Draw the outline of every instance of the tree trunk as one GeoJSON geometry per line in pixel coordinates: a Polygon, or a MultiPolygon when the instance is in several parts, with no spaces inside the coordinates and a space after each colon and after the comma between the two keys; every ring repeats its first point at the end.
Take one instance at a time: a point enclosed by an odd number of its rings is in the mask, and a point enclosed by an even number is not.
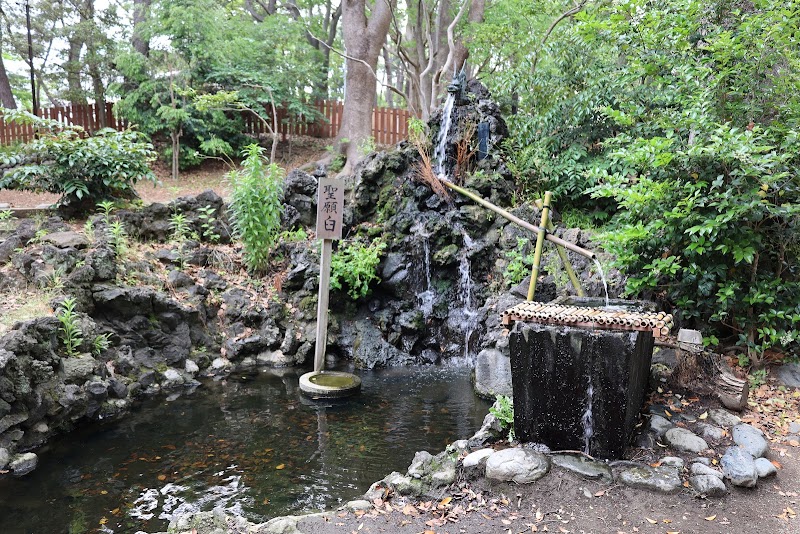
{"type": "Polygon", "coordinates": [[[2,56],[2,50],[0,47],[0,104],[5,108],[16,109],[16,103],[12,91],[7,73],[2,56]]]}
{"type": "Polygon", "coordinates": [[[133,0],[133,32],[131,38],[132,47],[139,53],[146,57],[149,57],[150,49],[150,43],[143,33],[143,26],[149,18],[150,8],[152,0],[133,0]]]}
{"type": "Polygon", "coordinates": [[[343,10],[343,32],[346,54],[345,99],[341,126],[336,139],[339,149],[346,156],[346,164],[341,173],[345,174],[350,173],[360,158],[359,145],[372,134],[372,115],[376,97],[377,78],[376,69],[379,55],[387,36],[395,0],[376,0],[368,18],[366,11],[366,0],[342,0],[343,10]]]}
{"type": "Polygon", "coordinates": [[[173,181],[177,181],[179,174],[179,156],[180,142],[181,130],[174,130],[170,132],[172,144],[172,158],[171,173],[173,181]]]}
{"type": "MultiPolygon", "coordinates": [[[[471,4],[468,18],[468,22],[472,25],[482,23],[484,19],[486,0],[471,0],[471,4]]],[[[456,41],[456,46],[454,54],[454,62],[456,69],[460,69],[469,56],[468,42],[467,44],[464,39],[460,38],[456,41]]]]}
{"type": "Polygon", "coordinates": [[[78,105],[87,103],[81,83],[80,71],[81,71],[80,55],[83,47],[83,41],[76,36],[78,35],[72,35],[69,40],[69,44],[67,61],[64,67],[67,75],[68,91],[68,99],[71,104],[78,105]]]}

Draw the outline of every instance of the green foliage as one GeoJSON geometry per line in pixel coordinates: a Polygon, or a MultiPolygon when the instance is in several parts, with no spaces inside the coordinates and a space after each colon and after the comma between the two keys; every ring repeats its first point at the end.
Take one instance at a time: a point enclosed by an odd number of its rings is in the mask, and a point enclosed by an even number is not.
{"type": "Polygon", "coordinates": [[[530,274],[533,263],[533,251],[527,238],[517,237],[517,248],[505,251],[505,258],[509,262],[503,274],[505,284],[510,287],[520,283],[524,278],[530,274]],[[523,253],[528,248],[528,254],[523,253]]]}
{"type": "Polygon", "coordinates": [[[502,428],[508,431],[508,441],[510,442],[515,439],[514,425],[514,413],[513,398],[503,395],[496,395],[496,403],[489,410],[490,414],[496,417],[502,428]]]}
{"type": "Polygon", "coordinates": [[[287,230],[280,233],[278,237],[278,241],[285,243],[302,242],[308,240],[308,234],[303,227],[299,227],[292,230],[287,230]]]}
{"type": "Polygon", "coordinates": [[[7,231],[13,228],[13,221],[15,218],[11,210],[9,209],[0,210],[0,230],[7,231]]]}
{"type": "Polygon", "coordinates": [[[201,223],[201,238],[206,241],[212,243],[218,243],[221,237],[216,231],[216,225],[217,219],[215,215],[215,209],[211,206],[206,206],[198,208],[198,218],[201,223]]]}
{"type": "Polygon", "coordinates": [[[80,328],[78,315],[75,310],[76,302],[73,297],[66,297],[62,303],[60,309],[56,312],[56,316],[61,324],[59,331],[66,350],[67,356],[72,357],[79,355],[79,347],[83,341],[82,332],[80,328]]]}
{"type": "Polygon", "coordinates": [[[241,240],[244,248],[244,261],[250,271],[262,271],[268,265],[270,250],[279,232],[283,206],[282,201],[282,188],[283,170],[276,164],[268,164],[263,154],[264,150],[256,145],[250,145],[245,150],[241,170],[232,172],[226,175],[232,187],[230,204],[233,232],[241,240]]]}
{"type": "Polygon", "coordinates": [[[747,377],[749,384],[750,389],[754,390],[766,383],[767,373],[767,369],[758,369],[750,373],[747,377]]]}
{"type": "Polygon", "coordinates": [[[121,259],[124,258],[128,250],[128,236],[123,224],[117,220],[110,223],[108,229],[109,235],[109,239],[117,257],[121,259]]]}
{"type": "Polygon", "coordinates": [[[95,356],[99,356],[111,346],[111,333],[104,333],[95,336],[92,340],[92,352],[95,356]]]}
{"type": "Polygon", "coordinates": [[[80,137],[80,128],[74,127],[56,130],[52,122],[23,111],[3,110],[5,121],[30,124],[39,129],[40,134],[36,139],[16,147],[13,155],[4,157],[4,164],[17,160],[25,163],[8,170],[0,179],[0,188],[16,189],[60,194],[59,205],[92,204],[104,199],[130,199],[136,196],[134,185],[141,179],[156,180],[148,165],[154,158],[152,147],[139,132],[129,131],[101,130],[91,137],[80,137]]]}
{"type": "Polygon", "coordinates": [[[339,247],[332,257],[330,287],[334,289],[342,289],[346,286],[348,295],[354,300],[368,296],[371,291],[371,283],[379,279],[376,272],[383,251],[386,247],[386,243],[379,237],[368,243],[365,238],[357,237],[352,239],[340,241],[339,247]]]}

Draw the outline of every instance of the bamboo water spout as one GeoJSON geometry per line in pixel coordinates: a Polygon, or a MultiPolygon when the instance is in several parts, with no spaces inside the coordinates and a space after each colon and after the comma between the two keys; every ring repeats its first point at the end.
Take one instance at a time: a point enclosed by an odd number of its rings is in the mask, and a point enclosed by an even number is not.
{"type": "MultiPolygon", "coordinates": [[[[440,180],[443,185],[467,197],[481,205],[503,217],[509,221],[522,227],[534,233],[539,233],[540,227],[523,220],[507,211],[484,199],[478,195],[470,191],[459,186],[448,180],[440,180]]],[[[545,227],[545,239],[557,245],[561,246],[589,259],[593,260],[597,258],[595,253],[578,246],[555,236],[548,232],[545,227]]]]}

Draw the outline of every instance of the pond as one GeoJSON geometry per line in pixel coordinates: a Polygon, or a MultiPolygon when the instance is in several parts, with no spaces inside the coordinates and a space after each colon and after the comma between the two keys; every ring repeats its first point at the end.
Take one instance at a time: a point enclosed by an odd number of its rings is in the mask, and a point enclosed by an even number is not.
{"type": "Polygon", "coordinates": [[[301,370],[265,371],[253,376],[233,376],[224,381],[207,383],[193,393],[171,400],[149,399],[121,422],[79,430],[41,449],[38,469],[22,479],[0,478],[0,533],[125,532],[165,530],[172,516],[194,510],[208,510],[219,506],[260,522],[275,516],[333,508],[364,493],[371,484],[394,470],[404,472],[418,449],[437,453],[454,440],[470,437],[479,427],[490,405],[474,396],[467,367],[421,367],[358,372],[363,381],[362,394],[349,400],[316,404],[299,395],[298,381],[301,370]]]}

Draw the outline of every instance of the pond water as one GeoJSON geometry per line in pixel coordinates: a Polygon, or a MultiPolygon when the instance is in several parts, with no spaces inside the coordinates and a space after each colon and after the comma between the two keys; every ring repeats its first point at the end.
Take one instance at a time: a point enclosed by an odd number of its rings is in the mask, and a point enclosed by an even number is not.
{"type": "Polygon", "coordinates": [[[20,479],[0,478],[0,529],[1,533],[127,532],[164,530],[174,515],[197,509],[208,510],[220,506],[259,522],[275,516],[331,508],[365,493],[370,484],[394,470],[404,472],[418,449],[436,453],[455,440],[469,437],[478,429],[490,405],[474,396],[467,368],[424,367],[358,372],[363,381],[361,394],[348,400],[315,404],[301,397],[298,386],[300,370],[268,371],[249,377],[231,377],[222,382],[208,382],[192,394],[169,401],[162,398],[147,401],[123,421],[85,429],[56,440],[41,451],[38,470],[20,479]]]}

